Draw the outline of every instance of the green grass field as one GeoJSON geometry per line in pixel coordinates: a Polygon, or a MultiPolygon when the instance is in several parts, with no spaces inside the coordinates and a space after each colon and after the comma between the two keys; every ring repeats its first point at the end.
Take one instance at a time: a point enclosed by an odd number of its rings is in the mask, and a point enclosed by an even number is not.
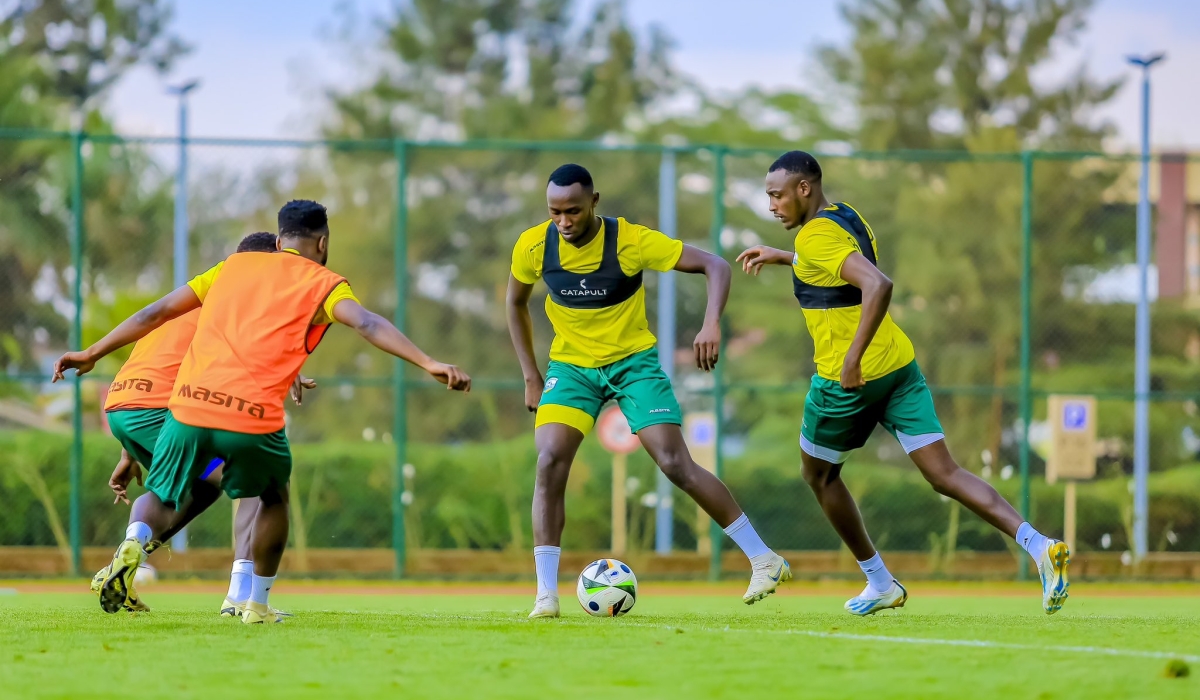
{"type": "Polygon", "coordinates": [[[589,618],[567,597],[563,620],[526,620],[533,596],[510,584],[498,584],[494,596],[481,593],[487,586],[336,587],[283,581],[271,601],[297,615],[283,625],[250,627],[214,614],[222,594],[210,584],[200,594],[178,585],[145,588],[144,597],[156,610],[139,616],[102,614],[92,596],[16,584],[20,593],[0,595],[0,694],[5,697],[306,698],[380,697],[555,698],[574,692],[638,698],[851,698],[1058,698],[1200,698],[1200,601],[1193,587],[1122,588],[1076,585],[1065,611],[1051,618],[1041,613],[1035,587],[913,584],[908,607],[861,620],[841,612],[843,585],[800,584],[751,608],[742,604],[734,588],[645,583],[635,611],[620,620],[589,618]],[[1187,660],[1196,672],[1189,678],[1169,678],[1164,671],[1171,657],[1187,660]]]}

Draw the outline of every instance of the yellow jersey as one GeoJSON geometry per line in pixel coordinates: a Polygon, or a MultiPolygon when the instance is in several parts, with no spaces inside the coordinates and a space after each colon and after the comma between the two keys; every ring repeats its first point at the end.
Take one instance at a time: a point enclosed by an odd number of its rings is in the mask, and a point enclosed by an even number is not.
{"type": "MultiPolygon", "coordinates": [[[[840,276],[842,265],[852,253],[863,251],[856,237],[831,217],[816,217],[801,227],[795,238],[795,254],[792,267],[795,278],[804,284],[828,288],[850,284],[840,276]]],[[[814,359],[819,377],[839,382],[844,361],[860,322],[862,308],[860,304],[836,308],[802,308],[806,323],[814,342],[814,359]]],[[[864,381],[872,381],[910,364],[915,358],[914,348],[910,340],[887,314],[863,356],[861,366],[864,381]]],[[[839,203],[828,206],[824,211],[849,215],[861,221],[870,238],[873,256],[878,260],[877,242],[865,220],[848,204],[839,203]],[[842,206],[850,212],[840,212],[842,206]]]]}
{"type": "MultiPolygon", "coordinates": [[[[333,309],[340,301],[348,299],[359,302],[348,283],[342,282],[336,286],[323,303],[321,309],[313,320],[311,325],[325,325],[334,323],[333,309]]],[[[221,261],[208,270],[193,278],[187,282],[202,304],[225,262],[221,261]]],[[[298,251],[291,249],[284,249],[283,252],[299,255],[298,251]]]]}
{"type": "MultiPolygon", "coordinates": [[[[566,307],[553,302],[548,295],[544,308],[555,332],[549,356],[552,360],[588,368],[602,367],[656,345],[656,338],[649,329],[646,313],[644,288],[639,288],[629,299],[609,307],[592,309],[566,307]]],[[[657,231],[618,218],[617,254],[621,269],[629,277],[645,270],[665,272],[673,269],[682,255],[683,243],[657,231]]],[[[547,229],[549,220],[522,232],[513,250],[511,272],[515,279],[526,284],[534,284],[541,278],[547,229]]],[[[568,272],[582,274],[593,272],[600,267],[603,257],[605,232],[602,227],[598,234],[584,246],[578,248],[564,243],[559,246],[561,267],[568,272]]]]}

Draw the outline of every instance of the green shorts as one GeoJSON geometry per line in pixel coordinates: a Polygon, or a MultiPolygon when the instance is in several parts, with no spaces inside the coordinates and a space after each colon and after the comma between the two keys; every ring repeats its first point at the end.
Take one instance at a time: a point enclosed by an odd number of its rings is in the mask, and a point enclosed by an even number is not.
{"type": "Polygon", "coordinates": [[[868,382],[859,390],[847,391],[839,383],[814,375],[806,398],[800,442],[804,452],[819,459],[839,464],[845,461],[851,451],[864,445],[878,423],[896,437],[907,453],[944,439],[943,429],[937,417],[930,392],[917,363],[913,361],[904,367],[882,377],[868,382]]]}
{"type": "Polygon", "coordinates": [[[682,414],[670,380],[662,369],[656,349],[650,348],[599,368],[586,368],[551,360],[547,372],[547,377],[537,413],[536,424],[560,423],[576,428],[585,434],[590,431],[604,404],[611,399],[616,401],[634,433],[652,425],[665,424],[682,425],[682,414]]]}
{"type": "Polygon", "coordinates": [[[156,443],[165,420],[169,415],[169,410],[165,408],[139,409],[114,410],[107,413],[108,425],[113,435],[134,460],[146,468],[151,464],[156,443]]]}
{"type": "Polygon", "coordinates": [[[163,423],[145,486],[167,505],[178,510],[186,505],[193,481],[199,477],[214,458],[223,457],[225,464],[221,487],[229,497],[234,499],[256,497],[271,489],[282,489],[288,483],[292,467],[290,447],[283,430],[266,434],[249,434],[187,425],[168,415],[163,423]]]}

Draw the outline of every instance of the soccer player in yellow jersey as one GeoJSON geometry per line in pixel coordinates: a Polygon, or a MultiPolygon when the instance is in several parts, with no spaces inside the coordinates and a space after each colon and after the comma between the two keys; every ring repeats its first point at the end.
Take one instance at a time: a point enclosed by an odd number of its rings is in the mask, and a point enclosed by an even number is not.
{"type": "Polygon", "coordinates": [[[891,576],[871,541],[854,500],[839,474],[851,451],[863,446],[877,423],[893,434],[937,493],[954,498],[1021,545],[1037,563],[1042,578],[1044,611],[1050,615],[1060,609],[1067,596],[1067,545],[1039,533],[985,481],[957,465],[947,448],[929,389],[916,362],[913,345],[887,313],[894,284],[877,268],[878,244],[870,226],[854,208],[843,202],[831,203],[823,193],[821,169],[813,155],[794,150],[779,157],[768,171],[765,184],[772,214],[789,230],[798,228],[793,253],[764,246],[750,248],[737,257],[746,272],[757,275],[765,264],[792,266],[794,291],[814,341],[816,370],[806,399],[800,441],[804,476],[829,520],[858,561],[869,581],[863,593],[847,602],[844,608],[855,615],[869,615],[882,609],[904,606],[908,592],[891,576]]]}
{"type": "Polygon", "coordinates": [[[564,496],[569,470],[579,446],[606,401],[615,400],[649,454],[668,477],[713,518],[750,558],[753,578],[743,599],[748,605],[767,596],[791,576],[788,563],[764,544],[724,484],[693,461],[683,440],[681,411],[669,379],[662,369],[646,317],[642,270],[697,272],[707,277],[708,303],[703,327],[694,343],[697,367],[708,372],[717,364],[720,341],[719,319],[727,299],[730,280],[729,264],[718,257],[621,218],[602,218],[595,213],[599,198],[587,169],[570,163],[552,172],[546,189],[550,220],[524,231],[514,247],[507,297],[508,326],[524,376],[526,408],[536,413],[535,435],[538,457],[533,509],[534,553],[538,592],[531,618],[559,616],[558,577],[559,547],[565,520],[564,496]],[[529,299],[539,277],[547,283],[546,313],[555,331],[545,381],[535,360],[529,299]]]}

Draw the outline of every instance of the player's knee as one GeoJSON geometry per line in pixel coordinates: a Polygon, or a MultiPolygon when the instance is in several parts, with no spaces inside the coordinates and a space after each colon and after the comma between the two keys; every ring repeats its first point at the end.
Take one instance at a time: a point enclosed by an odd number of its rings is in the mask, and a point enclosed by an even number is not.
{"type": "Polygon", "coordinates": [[[802,478],[810,487],[814,492],[819,493],[826,487],[834,482],[840,477],[841,465],[833,464],[824,463],[820,464],[803,464],[801,470],[802,478]]]}
{"type": "Polygon", "coordinates": [[[954,474],[960,467],[954,467],[949,469],[940,469],[923,471],[923,475],[934,491],[941,495],[952,495],[952,486],[954,474]]]}
{"type": "Polygon", "coordinates": [[[553,484],[565,481],[569,473],[572,459],[570,455],[556,450],[544,450],[539,452],[537,463],[537,484],[553,484]]]}
{"type": "Polygon", "coordinates": [[[693,463],[689,455],[684,451],[668,451],[658,457],[657,464],[670,481],[679,487],[684,488],[691,483],[695,476],[692,470],[693,463]]]}

